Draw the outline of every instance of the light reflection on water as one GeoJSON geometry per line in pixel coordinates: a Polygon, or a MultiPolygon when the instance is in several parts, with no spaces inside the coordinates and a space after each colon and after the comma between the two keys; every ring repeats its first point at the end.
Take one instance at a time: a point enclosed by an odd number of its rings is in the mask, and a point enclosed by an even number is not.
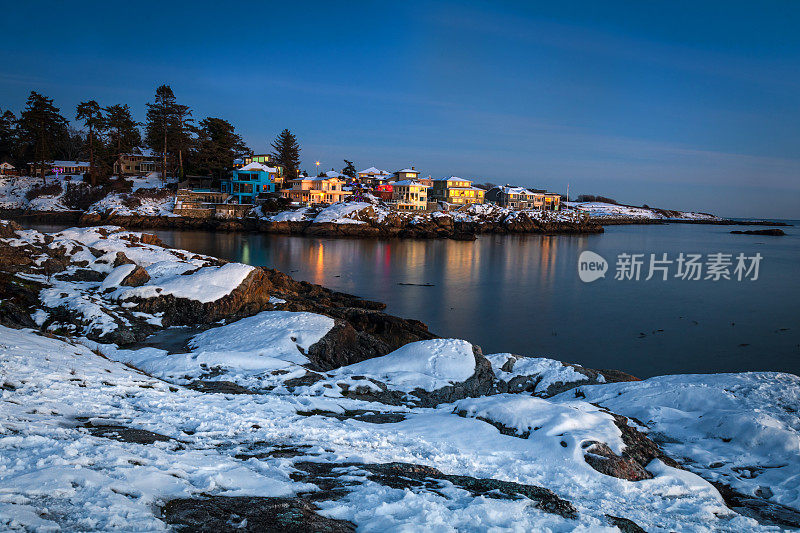
{"type": "Polygon", "coordinates": [[[800,237],[796,227],[786,228],[787,237],[758,237],[731,235],[727,226],[666,225],[609,227],[604,235],[580,236],[484,236],[473,242],[422,240],[333,239],[192,231],[152,231],[172,246],[243,262],[276,268],[302,280],[387,303],[391,314],[423,320],[436,334],[468,339],[482,346],[486,353],[505,351],[529,355],[548,356],[597,368],[618,368],[642,377],[666,373],[777,370],[800,373],[800,282],[795,272],[800,260],[800,237]],[[763,254],[761,277],[757,282],[613,281],[614,261],[619,252],[651,253],[712,252],[763,254]],[[586,285],[577,277],[577,256],[588,248],[609,260],[611,270],[606,278],[586,285]]]}

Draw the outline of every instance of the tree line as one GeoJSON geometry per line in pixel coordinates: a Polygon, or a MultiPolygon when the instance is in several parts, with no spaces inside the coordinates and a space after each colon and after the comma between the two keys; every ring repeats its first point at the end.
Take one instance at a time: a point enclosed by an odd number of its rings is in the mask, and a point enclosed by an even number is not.
{"type": "MultiPolygon", "coordinates": [[[[188,175],[201,175],[219,179],[225,177],[236,159],[252,152],[231,123],[219,117],[206,117],[196,123],[190,106],[179,103],[170,85],[161,85],[156,90],[153,100],[147,103],[146,121],[141,123],[135,120],[127,103],[102,107],[95,99],[78,103],[75,112],[82,129],[74,128],[51,99],[35,91],[31,92],[18,116],[9,110],[0,110],[0,162],[7,161],[21,169],[31,162],[37,163],[44,181],[45,163],[55,160],[88,161],[90,168],[87,178],[92,186],[108,182],[119,153],[140,153],[143,147],[151,150],[161,176],[177,176],[181,179],[188,175]]],[[[295,136],[287,129],[281,132],[272,144],[275,163],[284,167],[288,178],[296,177],[300,163],[300,148],[295,136]]]]}

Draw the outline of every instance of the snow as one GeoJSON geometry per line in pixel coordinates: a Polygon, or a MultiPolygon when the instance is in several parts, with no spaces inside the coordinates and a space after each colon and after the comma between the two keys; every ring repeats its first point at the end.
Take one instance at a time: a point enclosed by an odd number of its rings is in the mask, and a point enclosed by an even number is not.
{"type": "Polygon", "coordinates": [[[256,269],[252,266],[239,263],[228,263],[218,267],[214,266],[204,267],[189,275],[179,274],[166,275],[139,287],[119,289],[113,294],[114,299],[125,300],[136,297],[141,298],[149,298],[167,295],[194,300],[204,303],[214,302],[228,295],[241,284],[248,275],[256,269]]]}
{"type": "Polygon", "coordinates": [[[564,206],[588,213],[590,217],[599,218],[625,218],[655,220],[681,220],[685,219],[696,220],[718,220],[716,216],[704,213],[691,212],[671,211],[664,213],[650,208],[638,207],[600,202],[564,202],[564,206]]]}
{"type": "MultiPolygon", "coordinates": [[[[598,439],[620,446],[607,415],[587,402],[555,401],[512,395],[467,400],[435,409],[405,408],[408,418],[403,422],[379,425],[320,416],[298,416],[297,410],[379,408],[378,404],[285,393],[254,395],[205,394],[174,386],[97,355],[85,347],[0,326],[0,365],[6,374],[0,406],[0,528],[116,529],[165,530],[156,510],[168,499],[206,494],[283,496],[315,488],[290,480],[294,459],[273,458],[238,460],[235,454],[274,449],[274,444],[308,445],[303,461],[381,463],[397,461],[431,465],[447,473],[506,480],[547,487],[576,506],[579,518],[573,520],[536,510],[525,499],[507,500],[477,496],[444,481],[434,490],[405,490],[367,481],[357,466],[348,470],[349,493],[339,501],[319,501],[322,515],[352,520],[363,531],[406,530],[610,530],[604,514],[629,518],[649,531],[740,531],[773,530],[724,507],[716,490],[693,473],[667,467],[656,461],[647,466],[656,478],[633,483],[602,475],[584,462],[580,443],[598,439]],[[175,439],[170,442],[143,445],[90,436],[84,425],[123,425],[148,430],[175,439]],[[527,439],[504,435],[487,422],[452,414],[457,407],[522,428],[544,424],[527,439]]],[[[223,325],[203,346],[234,350],[247,346],[223,325]]],[[[460,380],[466,375],[458,365],[443,373],[460,380]]],[[[796,395],[797,383],[788,383],[796,395]]]]}
{"type": "Polygon", "coordinates": [[[400,180],[402,181],[393,182],[394,187],[395,186],[410,186],[429,187],[415,180],[400,180]]]}
{"type": "Polygon", "coordinates": [[[27,209],[49,211],[64,211],[69,209],[63,204],[63,195],[68,184],[82,181],[81,177],[66,175],[53,176],[48,175],[46,179],[47,186],[57,182],[61,184],[62,191],[55,195],[44,195],[28,200],[26,194],[34,188],[42,186],[42,181],[40,177],[16,176],[10,176],[0,177],[0,209],[27,209]]]}
{"type": "MultiPolygon", "coordinates": [[[[107,215],[130,216],[167,216],[171,217],[178,216],[173,213],[175,205],[175,196],[170,194],[162,198],[158,198],[138,197],[141,204],[133,208],[127,207],[124,201],[132,195],[125,193],[112,193],[90,206],[87,212],[107,215]]],[[[143,185],[133,190],[151,188],[143,185]]]]}
{"type": "Polygon", "coordinates": [[[500,353],[487,355],[497,378],[507,382],[516,377],[525,376],[536,376],[538,380],[534,391],[535,395],[544,395],[549,387],[557,383],[574,383],[588,380],[587,376],[578,372],[572,367],[566,365],[559,361],[546,358],[527,357],[515,355],[508,353],[500,353]],[[514,360],[511,371],[506,371],[502,368],[510,359],[514,360]]]}
{"type": "Polygon", "coordinates": [[[365,209],[372,207],[372,205],[366,202],[339,202],[323,209],[314,219],[314,223],[360,224],[364,224],[364,222],[353,218],[357,213],[365,209]]]}
{"type": "Polygon", "coordinates": [[[372,175],[378,175],[387,176],[391,174],[387,171],[379,169],[373,166],[358,172],[359,175],[363,174],[372,175]]]}
{"type": "Polygon", "coordinates": [[[273,216],[269,217],[269,220],[276,222],[287,221],[300,221],[305,220],[307,215],[311,212],[311,208],[307,207],[304,207],[296,210],[284,211],[273,216]]]}
{"type": "Polygon", "coordinates": [[[324,337],[334,327],[334,320],[329,317],[313,313],[281,311],[264,311],[254,316],[243,319],[228,325],[212,329],[196,336],[190,341],[190,345],[195,351],[207,354],[221,354],[225,359],[233,354],[241,354],[244,361],[238,364],[238,368],[259,369],[259,358],[269,358],[299,364],[305,364],[309,362],[304,352],[324,337]]]}
{"type": "MultiPolygon", "coordinates": [[[[164,187],[164,182],[162,181],[160,172],[151,172],[143,176],[131,176],[124,178],[132,182],[132,191],[137,191],[141,189],[160,189],[164,187]]],[[[175,181],[169,179],[167,181],[175,181]]]]}
{"type": "Polygon", "coordinates": [[[270,173],[276,173],[278,172],[277,168],[267,166],[257,162],[253,162],[240,168],[239,171],[262,171],[270,173]]]}
{"type": "Polygon", "coordinates": [[[613,417],[599,408],[584,401],[575,401],[555,403],[539,398],[513,394],[502,394],[493,396],[466,399],[455,403],[455,411],[461,413],[465,416],[490,420],[515,431],[519,435],[530,434],[529,439],[542,439],[559,446],[569,448],[578,453],[587,445],[596,442],[606,443],[617,454],[621,454],[624,448],[619,428],[615,425],[613,417]]]}
{"type": "Polygon", "coordinates": [[[0,529],[79,530],[118,530],[158,531],[167,529],[153,511],[169,499],[202,494],[288,496],[303,486],[290,480],[285,469],[242,462],[209,444],[222,435],[240,433],[257,418],[257,403],[241,412],[222,397],[208,396],[180,389],[172,392],[166,384],[103,358],[83,347],[0,326],[0,366],[14,388],[1,391],[0,404],[0,529]],[[119,425],[150,430],[176,440],[146,445],[128,443],[90,435],[83,425],[86,418],[91,425],[119,425]],[[199,431],[192,434],[183,433],[193,427],[199,431]],[[200,402],[204,407],[201,414],[196,408],[200,402]]]}
{"type": "MultiPolygon", "coordinates": [[[[769,500],[796,508],[800,507],[800,423],[797,411],[800,400],[800,377],[779,373],[744,373],[740,374],[684,375],[654,377],[643,381],[580,387],[587,400],[628,417],[634,417],[650,428],[651,435],[671,457],[686,458],[689,470],[701,474],[704,478],[725,483],[746,494],[755,495],[760,487],[767,487],[774,495],[769,500]]],[[[568,392],[554,398],[554,400],[571,398],[568,392]]]]}
{"type": "Polygon", "coordinates": [[[410,343],[382,357],[371,359],[347,366],[334,371],[334,375],[341,377],[359,375],[371,376],[385,383],[395,390],[410,392],[417,388],[427,391],[433,391],[456,382],[461,382],[469,378],[475,372],[475,360],[471,343],[464,340],[456,339],[434,339],[410,343]]]}
{"type": "Polygon", "coordinates": [[[324,337],[334,325],[334,320],[328,317],[307,312],[265,311],[254,316],[242,319],[231,324],[213,328],[192,337],[189,343],[192,353],[172,354],[158,348],[145,348],[134,350],[119,349],[111,345],[96,345],[97,349],[113,360],[132,364],[154,376],[183,383],[202,377],[206,379],[220,379],[255,388],[269,384],[269,373],[276,370],[301,370],[300,375],[305,374],[305,370],[297,366],[310,362],[305,354],[310,347],[324,337]],[[213,368],[215,376],[205,376],[213,368]]]}

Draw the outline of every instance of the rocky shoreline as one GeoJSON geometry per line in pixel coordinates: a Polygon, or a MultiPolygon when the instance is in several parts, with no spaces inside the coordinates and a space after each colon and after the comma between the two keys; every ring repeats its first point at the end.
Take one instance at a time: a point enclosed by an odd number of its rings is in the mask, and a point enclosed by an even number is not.
{"type": "Polygon", "coordinates": [[[603,226],[627,225],[697,224],[739,226],[791,226],[784,222],[728,220],[671,220],[616,218],[599,218],[584,222],[570,222],[562,221],[544,222],[520,216],[516,220],[503,222],[487,221],[459,221],[446,217],[441,217],[422,224],[367,224],[317,223],[310,220],[275,221],[252,218],[230,220],[159,216],[103,214],[74,211],[61,211],[47,212],[27,210],[0,210],[0,218],[26,223],[69,225],[84,227],[103,225],[114,225],[131,229],[156,229],[197,230],[231,232],[255,232],[287,235],[329,237],[368,238],[407,238],[422,239],[445,238],[460,240],[473,240],[481,234],[530,234],[553,235],[588,234],[603,233],[603,226]]]}
{"type": "Polygon", "coordinates": [[[0,217],[17,221],[51,224],[70,224],[80,227],[88,227],[100,225],[114,225],[132,229],[156,229],[201,230],[232,232],[253,232],[324,237],[376,238],[405,238],[424,239],[445,238],[457,240],[474,240],[479,234],[590,234],[603,232],[603,227],[593,222],[540,221],[523,216],[513,221],[502,222],[488,221],[460,221],[447,217],[441,217],[413,225],[401,220],[387,223],[355,224],[329,222],[321,223],[310,220],[294,220],[276,221],[253,218],[233,219],[199,218],[88,213],[73,211],[47,212],[12,210],[0,210],[0,217]]]}

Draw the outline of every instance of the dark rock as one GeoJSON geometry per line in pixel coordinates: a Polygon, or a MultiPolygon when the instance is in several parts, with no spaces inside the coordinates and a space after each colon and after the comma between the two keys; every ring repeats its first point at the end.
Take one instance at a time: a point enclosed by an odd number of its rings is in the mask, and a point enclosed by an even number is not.
{"type": "Polygon", "coordinates": [[[64,281],[93,282],[101,282],[107,275],[94,269],[79,268],[69,272],[64,272],[55,276],[58,279],[64,281]]]}
{"type": "Polygon", "coordinates": [[[646,533],[646,531],[633,521],[626,518],[618,517],[606,514],[605,516],[608,521],[611,525],[615,526],[623,533],[646,533]]]}
{"type": "Polygon", "coordinates": [[[132,428],[116,425],[87,425],[86,427],[92,436],[102,437],[124,442],[149,445],[158,442],[168,442],[173,440],[169,437],[146,430],[132,428]]]}
{"type": "Polygon", "coordinates": [[[41,306],[38,296],[39,292],[43,286],[39,283],[23,279],[4,272],[0,272],[0,324],[15,329],[28,328],[39,329],[30,315],[41,306]]]}
{"type": "Polygon", "coordinates": [[[775,228],[759,230],[735,230],[730,232],[732,234],[755,235],[768,236],[785,236],[786,234],[783,230],[775,228]]]}
{"type": "Polygon", "coordinates": [[[645,468],[653,459],[658,459],[671,467],[679,467],[676,461],[665,454],[656,443],[644,434],[628,424],[628,419],[623,416],[608,412],[614,419],[615,424],[622,433],[621,437],[625,447],[621,456],[617,455],[604,443],[593,443],[586,448],[585,461],[596,470],[604,474],[631,481],[637,481],[645,479],[650,479],[654,476],[645,468]]]}
{"type": "Polygon", "coordinates": [[[325,378],[320,374],[308,371],[307,371],[305,375],[300,377],[288,379],[284,381],[284,385],[287,389],[292,390],[297,387],[304,386],[308,386],[312,385],[317,382],[325,378]]]}
{"type": "Polygon", "coordinates": [[[314,410],[310,411],[298,411],[297,414],[303,416],[323,416],[340,420],[346,420],[351,419],[369,423],[380,424],[395,423],[403,421],[407,418],[407,414],[400,412],[381,412],[365,410],[352,410],[341,413],[321,410],[314,410]]]}
{"type": "Polygon", "coordinates": [[[167,502],[163,510],[164,519],[179,532],[216,532],[239,531],[247,532],[302,533],[310,532],[329,533],[350,533],[356,530],[355,525],[350,522],[328,518],[318,514],[315,507],[303,498],[236,497],[212,496],[203,498],[177,499],[167,502]]]}
{"type": "Polygon", "coordinates": [[[18,223],[10,220],[0,220],[0,238],[18,238],[17,231],[22,231],[23,229],[18,223]]]}
{"type": "Polygon", "coordinates": [[[149,281],[150,277],[146,270],[142,266],[137,265],[132,272],[125,276],[119,285],[125,286],[138,287],[143,285],[149,281]]]}
{"type": "MultiPolygon", "coordinates": [[[[497,393],[534,393],[539,397],[548,398],[569,390],[585,385],[590,385],[602,383],[609,383],[627,381],[639,381],[639,378],[623,372],[612,370],[596,370],[569,363],[560,363],[565,367],[570,367],[576,372],[585,376],[585,380],[564,382],[558,381],[549,385],[546,390],[535,392],[542,379],[542,375],[536,374],[515,376],[507,381],[499,380],[496,384],[497,393]]],[[[512,372],[516,362],[525,356],[513,356],[506,361],[500,369],[506,372],[512,372]]]]}
{"type": "Polygon", "coordinates": [[[291,477],[295,480],[317,484],[321,489],[333,492],[337,489],[342,490],[348,488],[342,483],[337,483],[335,478],[343,474],[333,470],[353,467],[367,472],[369,480],[397,489],[424,489],[436,492],[444,480],[477,496],[502,499],[527,499],[533,501],[533,506],[543,511],[572,519],[577,518],[577,510],[570,502],[562,499],[548,489],[532,485],[527,485],[488,478],[477,478],[469,476],[445,474],[435,468],[430,466],[399,462],[380,464],[298,462],[293,465],[301,471],[291,477]],[[324,486],[319,484],[318,480],[323,480],[324,486]]]}
{"type": "Polygon", "coordinates": [[[233,382],[221,380],[194,380],[185,387],[198,391],[208,393],[231,394],[255,394],[257,393],[233,382]]]}
{"type": "Polygon", "coordinates": [[[726,505],[740,514],[753,518],[766,525],[772,525],[776,524],[800,529],[800,511],[793,508],[770,501],[763,497],[746,495],[739,492],[727,485],[718,482],[710,481],[717,489],[725,501],[726,505]]]}
{"type": "Polygon", "coordinates": [[[128,258],[124,252],[117,252],[115,259],[113,263],[113,267],[115,268],[124,264],[133,264],[134,262],[128,258]]]}
{"type": "Polygon", "coordinates": [[[590,445],[585,451],[584,460],[593,468],[599,472],[607,475],[630,481],[639,481],[655,477],[635,460],[630,457],[625,456],[623,450],[623,456],[619,456],[612,451],[606,443],[597,442],[590,445]]]}

